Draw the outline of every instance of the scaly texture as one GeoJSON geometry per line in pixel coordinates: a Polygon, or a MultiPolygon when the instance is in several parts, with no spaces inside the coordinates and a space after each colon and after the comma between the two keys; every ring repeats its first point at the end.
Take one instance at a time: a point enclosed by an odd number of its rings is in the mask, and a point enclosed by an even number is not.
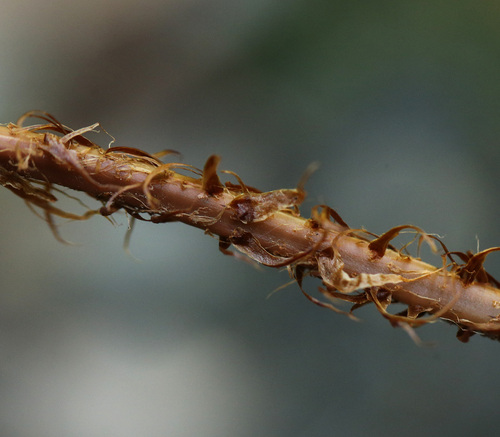
{"type": "Polygon", "coordinates": [[[217,169],[221,158],[210,156],[202,170],[180,163],[163,163],[158,157],[136,149],[120,147],[101,148],[82,135],[97,128],[98,124],[72,131],[47,113],[33,112],[24,115],[17,123],[0,126],[0,183],[33,206],[41,208],[55,235],[59,238],[53,215],[75,220],[86,219],[97,213],[107,216],[122,208],[135,219],[146,220],[156,223],[178,221],[203,229],[206,233],[218,236],[220,250],[226,254],[244,254],[257,262],[270,267],[286,267],[306,297],[318,305],[343,313],[334,303],[342,300],[352,304],[351,310],[371,302],[393,326],[400,326],[412,332],[411,328],[442,318],[459,326],[458,338],[465,342],[475,332],[500,340],[500,284],[484,270],[483,263],[487,255],[500,248],[493,248],[474,254],[449,251],[440,240],[414,226],[406,225],[394,228],[379,237],[362,230],[351,229],[334,210],[324,205],[313,208],[311,218],[300,217],[298,209],[305,196],[302,183],[295,189],[283,189],[263,193],[247,185],[233,172],[224,171],[234,182],[221,182],[217,169]],[[90,211],[80,216],[55,208],[54,184],[85,192],[103,203],[99,211],[90,211]],[[390,243],[402,230],[411,230],[420,244],[425,242],[435,249],[438,244],[442,249],[442,267],[435,267],[392,247],[390,243]],[[303,279],[307,276],[318,277],[322,284],[318,289],[326,300],[319,300],[304,290],[303,279]],[[398,315],[388,311],[393,302],[405,304],[407,309],[398,315]],[[43,123],[24,127],[23,123],[27,117],[37,117],[43,123]],[[229,250],[232,245],[238,252],[229,250]]]}

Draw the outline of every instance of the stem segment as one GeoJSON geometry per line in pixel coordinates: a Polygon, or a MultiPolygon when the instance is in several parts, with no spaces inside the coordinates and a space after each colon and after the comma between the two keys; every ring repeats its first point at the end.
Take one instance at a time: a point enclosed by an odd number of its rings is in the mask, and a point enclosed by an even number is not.
{"type": "Polygon", "coordinates": [[[103,203],[100,214],[109,215],[120,209],[127,211],[132,217],[157,223],[176,220],[194,226],[220,238],[220,250],[227,254],[231,245],[257,262],[273,267],[286,266],[308,298],[318,304],[338,311],[332,302],[340,299],[354,304],[353,308],[372,302],[394,326],[415,327],[441,318],[459,325],[459,338],[465,342],[475,331],[499,340],[500,336],[500,292],[497,282],[483,270],[483,263],[487,254],[500,248],[493,248],[478,254],[450,253],[443,244],[443,267],[437,268],[389,247],[389,243],[403,228],[410,228],[423,240],[433,245],[436,239],[413,226],[403,226],[392,229],[380,237],[372,238],[364,231],[350,229],[334,210],[322,205],[313,209],[312,217],[307,219],[298,215],[298,206],[306,194],[301,187],[264,193],[246,186],[233,172],[237,183],[221,182],[217,172],[219,157],[211,156],[202,171],[180,163],[164,164],[155,157],[136,149],[117,147],[104,150],[82,136],[98,125],[74,131],[62,125],[46,113],[29,113],[44,120],[45,124],[23,127],[21,122],[0,127],[0,183],[31,204],[44,210],[47,220],[55,231],[52,215],[75,219],[86,219],[97,211],[78,216],[62,211],[53,206],[56,199],[50,190],[53,184],[84,192],[103,203]],[[302,289],[302,281],[305,276],[318,277],[322,283],[320,290],[327,300],[321,302],[302,289]],[[408,308],[404,313],[396,315],[387,311],[392,302],[404,303],[408,308]],[[460,258],[458,263],[453,256],[460,258]]]}

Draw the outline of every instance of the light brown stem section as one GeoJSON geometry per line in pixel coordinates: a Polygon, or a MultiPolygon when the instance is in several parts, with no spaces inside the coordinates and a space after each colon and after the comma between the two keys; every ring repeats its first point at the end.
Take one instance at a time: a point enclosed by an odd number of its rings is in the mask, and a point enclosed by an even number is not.
{"type": "Polygon", "coordinates": [[[297,190],[279,190],[263,194],[239,184],[220,183],[216,172],[217,158],[199,174],[187,176],[178,172],[179,164],[163,164],[153,157],[133,149],[116,148],[106,151],[68,129],[56,136],[45,129],[61,130],[60,125],[24,128],[12,124],[0,127],[0,182],[12,191],[51,214],[53,197],[50,193],[50,186],[55,184],[81,191],[103,202],[101,214],[108,215],[122,208],[135,217],[149,219],[154,222],[180,221],[220,237],[223,251],[230,244],[253,259],[266,265],[278,267],[287,266],[299,283],[306,274],[322,279],[323,293],[328,298],[339,298],[358,304],[374,302],[381,313],[395,325],[417,326],[433,319],[416,317],[428,313],[458,324],[464,340],[474,331],[499,339],[500,335],[500,291],[491,281],[465,280],[465,273],[474,276],[482,269],[482,262],[472,271],[464,272],[463,265],[452,262],[445,268],[438,268],[390,249],[380,242],[371,242],[358,231],[353,231],[319,213],[309,220],[295,214],[292,207],[300,201],[302,193],[297,190]],[[271,202],[276,199],[276,208],[264,216],[248,210],[258,202],[271,202]],[[386,310],[392,301],[406,304],[409,310],[403,315],[393,315],[386,310]],[[41,186],[35,180],[47,184],[41,186]]]}

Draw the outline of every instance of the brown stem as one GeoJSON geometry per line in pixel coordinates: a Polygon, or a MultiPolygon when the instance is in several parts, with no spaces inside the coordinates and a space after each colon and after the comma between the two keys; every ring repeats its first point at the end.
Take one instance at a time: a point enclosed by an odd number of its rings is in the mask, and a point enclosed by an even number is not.
{"type": "MultiPolygon", "coordinates": [[[[497,282],[485,272],[482,265],[487,254],[496,248],[476,254],[458,254],[463,264],[458,264],[444,246],[445,254],[450,260],[447,265],[437,268],[391,248],[389,243],[404,228],[412,228],[422,240],[434,245],[434,239],[415,226],[399,226],[370,241],[366,232],[350,229],[335,211],[323,205],[313,209],[312,218],[306,219],[295,213],[305,194],[301,188],[263,193],[247,186],[233,173],[237,183],[221,182],[217,173],[218,157],[210,157],[202,171],[179,163],[162,164],[157,158],[139,150],[120,147],[111,148],[106,151],[81,135],[97,126],[71,131],[46,114],[40,115],[48,124],[25,127],[13,124],[0,127],[0,183],[32,204],[44,209],[49,222],[54,214],[69,218],[88,218],[93,212],[78,216],[61,211],[52,205],[56,199],[51,193],[51,186],[55,184],[82,191],[104,203],[99,213],[106,216],[122,208],[136,218],[150,220],[157,223],[175,220],[194,226],[219,237],[221,250],[225,253],[230,245],[259,263],[274,267],[286,266],[302,288],[302,278],[307,275],[320,278],[323,286],[319,290],[329,299],[341,299],[359,306],[371,301],[394,326],[412,327],[430,322],[439,317],[457,324],[461,340],[466,341],[472,333],[478,332],[500,339],[500,292],[497,282]],[[389,305],[396,301],[407,305],[407,310],[398,316],[387,311],[389,305]],[[180,173],[179,169],[191,172],[190,176],[180,173]]],[[[315,303],[335,309],[332,305],[313,298],[303,290],[315,303]]]]}

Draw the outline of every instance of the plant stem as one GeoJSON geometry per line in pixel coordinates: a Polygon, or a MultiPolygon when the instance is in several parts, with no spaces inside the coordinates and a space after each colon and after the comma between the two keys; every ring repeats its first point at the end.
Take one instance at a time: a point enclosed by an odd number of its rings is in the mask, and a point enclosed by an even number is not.
{"type": "Polygon", "coordinates": [[[43,113],[27,115],[38,116],[47,123],[22,128],[22,122],[0,127],[0,183],[33,205],[42,208],[51,227],[56,230],[51,217],[56,215],[73,219],[86,219],[97,212],[90,211],[82,217],[62,211],[53,206],[56,199],[50,190],[53,184],[84,192],[103,203],[100,214],[109,215],[122,208],[135,218],[155,222],[180,221],[219,237],[221,250],[226,254],[230,245],[259,263],[273,267],[287,267],[307,297],[315,303],[338,311],[333,303],[340,299],[354,304],[354,308],[371,302],[394,326],[413,327],[441,318],[459,325],[459,338],[465,342],[472,333],[479,332],[495,339],[500,339],[500,291],[497,283],[483,268],[484,258],[495,248],[475,254],[451,253],[444,247],[443,266],[438,268],[389,247],[389,242],[405,228],[410,228],[423,240],[434,246],[437,239],[412,226],[397,227],[377,238],[370,237],[365,231],[349,229],[336,212],[324,206],[314,208],[310,219],[297,215],[298,206],[305,196],[302,187],[262,193],[248,187],[235,175],[237,183],[222,183],[217,172],[219,157],[211,156],[202,171],[180,163],[164,164],[156,157],[136,149],[116,147],[104,150],[82,136],[98,125],[74,131],[58,123],[53,117],[43,113]],[[321,302],[302,289],[302,281],[305,276],[318,277],[322,283],[320,290],[327,300],[321,302]],[[392,302],[404,303],[408,308],[403,314],[395,315],[387,311],[392,302]]]}

